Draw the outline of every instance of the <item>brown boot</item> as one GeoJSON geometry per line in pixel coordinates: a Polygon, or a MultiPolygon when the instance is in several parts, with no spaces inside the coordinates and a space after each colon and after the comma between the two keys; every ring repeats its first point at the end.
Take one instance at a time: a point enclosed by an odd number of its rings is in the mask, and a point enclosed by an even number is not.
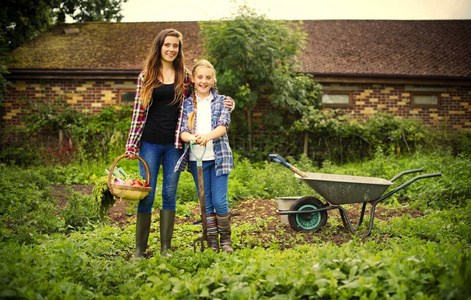
{"type": "Polygon", "coordinates": [[[147,246],[151,223],[151,213],[138,213],[136,221],[136,231],[135,235],[136,243],[136,251],[132,259],[140,258],[144,258],[145,256],[144,254],[146,250],[147,246]]]}
{"type": "Polygon", "coordinates": [[[220,237],[220,244],[223,251],[230,253],[234,252],[233,248],[232,247],[231,236],[230,217],[230,213],[227,214],[222,216],[218,215],[217,216],[217,222],[218,230],[220,237]]]}
{"type": "Polygon", "coordinates": [[[216,214],[212,213],[206,216],[207,226],[207,231],[209,247],[211,247],[214,252],[219,252],[220,248],[219,246],[218,235],[218,230],[216,214]]]}

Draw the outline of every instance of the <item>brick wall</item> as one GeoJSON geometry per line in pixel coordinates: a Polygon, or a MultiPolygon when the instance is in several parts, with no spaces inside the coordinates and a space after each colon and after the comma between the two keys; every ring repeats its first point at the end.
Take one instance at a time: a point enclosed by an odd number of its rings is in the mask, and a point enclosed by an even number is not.
{"type": "MultiPolygon", "coordinates": [[[[443,126],[455,130],[471,130],[471,86],[406,85],[396,84],[337,84],[330,83],[322,85],[324,91],[347,91],[352,93],[352,105],[336,106],[335,107],[326,105],[324,109],[339,108],[356,117],[366,119],[373,114],[379,111],[389,112],[400,118],[412,118],[421,119],[424,125],[436,127],[437,126],[443,126]],[[415,107],[411,105],[411,94],[419,91],[431,91],[440,95],[441,101],[439,106],[433,107],[415,107]]],[[[262,125],[262,113],[270,108],[270,103],[266,99],[259,102],[253,111],[254,121],[262,125]]]]}
{"type": "MultiPolygon", "coordinates": [[[[436,126],[445,126],[457,130],[471,130],[471,86],[404,85],[398,84],[338,84],[328,83],[323,85],[325,91],[350,91],[352,95],[352,105],[339,107],[352,115],[361,118],[366,118],[378,111],[390,112],[401,118],[420,118],[425,125],[436,126]],[[411,93],[420,90],[432,90],[440,94],[441,102],[438,107],[412,107],[411,102],[411,93]]],[[[20,125],[22,114],[21,103],[25,101],[38,100],[64,99],[79,111],[89,113],[98,113],[103,107],[118,104],[119,90],[135,90],[135,81],[129,80],[68,80],[52,79],[50,80],[21,80],[13,81],[15,87],[10,87],[4,103],[2,114],[2,126],[20,125]]],[[[261,99],[253,111],[254,122],[262,124],[263,113],[268,110],[273,109],[267,99],[261,99]]]]}
{"type": "Polygon", "coordinates": [[[21,120],[24,113],[23,106],[26,101],[45,101],[57,99],[63,99],[70,105],[79,111],[85,113],[99,113],[103,107],[118,104],[119,94],[119,90],[135,90],[136,82],[123,80],[86,80],[52,79],[50,80],[12,80],[14,86],[9,88],[3,106],[2,116],[1,120],[2,126],[9,126],[21,124],[21,120]]]}

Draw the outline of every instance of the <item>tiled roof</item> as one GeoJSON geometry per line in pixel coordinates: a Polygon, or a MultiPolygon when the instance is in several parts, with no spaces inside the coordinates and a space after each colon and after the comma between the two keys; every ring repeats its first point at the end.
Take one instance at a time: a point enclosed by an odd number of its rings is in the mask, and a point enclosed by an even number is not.
{"type": "MultiPolygon", "coordinates": [[[[302,22],[309,37],[308,45],[301,56],[303,71],[320,75],[330,75],[438,77],[452,77],[471,78],[471,20],[396,21],[380,20],[306,20],[302,22]]],[[[94,22],[90,23],[66,24],[58,25],[30,42],[13,51],[11,55],[19,61],[9,65],[10,69],[75,70],[140,70],[149,48],[156,34],[161,30],[167,28],[174,28],[182,32],[187,66],[191,67],[194,60],[202,56],[203,47],[199,37],[199,26],[197,22],[107,23],[94,22]],[[64,31],[73,31],[67,35],[64,31]]]]}
{"type": "Polygon", "coordinates": [[[168,28],[175,28],[184,35],[183,46],[186,64],[191,64],[193,59],[201,56],[203,47],[201,43],[194,43],[198,40],[199,26],[197,22],[163,22],[125,23],[91,22],[89,23],[61,24],[56,26],[29,42],[13,51],[11,56],[19,61],[9,65],[11,69],[31,69],[114,70],[138,70],[142,69],[145,58],[156,35],[162,30],[168,28]],[[71,32],[66,34],[66,30],[71,32]]]}
{"type": "Polygon", "coordinates": [[[305,71],[322,74],[328,73],[339,74],[354,74],[408,76],[432,76],[471,77],[471,20],[459,21],[417,21],[355,20],[328,20],[326,21],[310,21],[304,22],[306,31],[309,36],[308,46],[302,59],[305,71]]]}

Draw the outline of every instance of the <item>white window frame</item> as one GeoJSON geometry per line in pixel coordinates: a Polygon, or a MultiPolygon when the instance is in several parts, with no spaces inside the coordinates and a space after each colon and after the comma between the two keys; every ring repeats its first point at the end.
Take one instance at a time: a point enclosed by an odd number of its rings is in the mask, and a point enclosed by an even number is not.
{"type": "Polygon", "coordinates": [[[351,106],[352,104],[352,92],[350,91],[332,91],[326,90],[328,91],[324,91],[322,95],[322,104],[326,106],[331,106],[342,107],[351,106]],[[337,95],[341,95],[349,97],[348,98],[348,103],[340,102],[342,103],[328,103],[324,102],[324,96],[329,96],[331,95],[333,96],[337,95]]]}
{"type": "Polygon", "coordinates": [[[118,92],[118,104],[134,104],[134,99],[136,91],[135,89],[119,89],[118,92]],[[132,96],[132,101],[124,101],[124,103],[122,99],[123,97],[123,93],[130,93],[134,96],[132,96]]]}
{"type": "Polygon", "coordinates": [[[434,92],[411,92],[411,106],[416,107],[436,107],[440,106],[441,102],[441,100],[440,93],[434,92]],[[436,100],[436,103],[415,103],[414,101],[414,97],[417,96],[435,96],[436,100]]]}

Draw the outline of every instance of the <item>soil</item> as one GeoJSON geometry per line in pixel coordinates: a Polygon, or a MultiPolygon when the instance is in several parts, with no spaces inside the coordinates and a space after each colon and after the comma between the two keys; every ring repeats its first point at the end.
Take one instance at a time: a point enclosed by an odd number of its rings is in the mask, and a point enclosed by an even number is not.
{"type": "MultiPolygon", "coordinates": [[[[261,229],[254,232],[241,232],[241,236],[240,240],[244,243],[245,237],[251,235],[256,235],[262,245],[269,244],[276,240],[281,249],[292,247],[294,241],[298,244],[307,244],[321,241],[326,242],[330,242],[340,245],[352,240],[352,236],[348,229],[344,226],[338,209],[330,210],[327,212],[328,218],[327,224],[321,228],[318,232],[299,232],[292,229],[289,224],[283,224],[276,212],[278,208],[277,200],[271,199],[248,199],[238,201],[232,209],[233,216],[232,225],[234,227],[242,226],[245,223],[257,224],[260,220],[264,220],[269,221],[261,223],[261,229]]],[[[135,215],[130,212],[129,203],[124,201],[118,201],[108,211],[109,222],[113,225],[123,228],[127,226],[134,221],[135,215]]],[[[408,208],[396,208],[394,209],[382,207],[380,203],[376,208],[374,222],[375,224],[378,220],[387,221],[403,214],[407,214],[413,218],[423,216],[423,212],[408,208]]],[[[55,198],[59,200],[59,210],[66,206],[68,197],[72,191],[87,194],[91,194],[93,189],[93,185],[83,185],[67,186],[55,185],[53,188],[55,198]]],[[[362,207],[361,203],[341,206],[347,211],[354,229],[358,223],[362,207]]],[[[196,222],[198,218],[199,208],[193,209],[190,217],[181,218],[177,218],[176,225],[185,223],[196,222]]],[[[371,205],[367,205],[364,222],[360,231],[366,233],[370,213],[371,205]]],[[[386,235],[380,236],[374,235],[371,237],[379,243],[385,243],[390,236],[386,235]]]]}

